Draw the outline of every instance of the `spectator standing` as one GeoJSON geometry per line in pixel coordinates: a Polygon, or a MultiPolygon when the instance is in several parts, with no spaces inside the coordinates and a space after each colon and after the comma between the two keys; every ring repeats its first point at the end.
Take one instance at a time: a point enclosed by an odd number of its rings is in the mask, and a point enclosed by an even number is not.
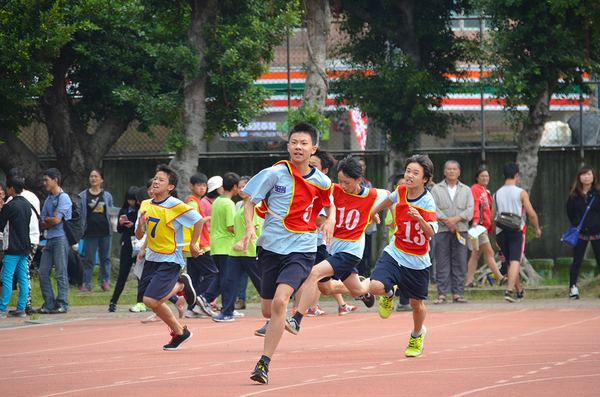
{"type": "Polygon", "coordinates": [[[91,291],[94,264],[98,255],[100,271],[100,288],[106,293],[109,289],[111,266],[110,254],[112,239],[112,228],[108,208],[113,207],[113,196],[102,188],[103,178],[103,174],[98,168],[91,171],[89,176],[90,188],[80,192],[77,206],[78,210],[85,222],[85,232],[83,237],[84,245],[84,260],[83,283],[77,292],[81,293],[91,291]]]}
{"type": "Polygon", "coordinates": [[[503,173],[506,183],[495,193],[494,198],[496,205],[492,210],[492,219],[495,219],[496,213],[507,213],[516,214],[521,217],[520,231],[512,231],[504,230],[496,224],[496,242],[501,252],[500,258],[503,266],[507,267],[508,271],[507,289],[505,293],[504,299],[509,302],[518,302],[524,298],[524,290],[521,285],[519,279],[519,268],[523,253],[525,244],[525,237],[526,225],[522,215],[525,210],[535,230],[535,237],[538,238],[541,236],[537,215],[530,202],[528,193],[524,190],[516,186],[519,179],[519,168],[517,164],[513,163],[508,163],[504,166],[503,173]],[[513,296],[513,290],[515,287],[517,292],[516,296],[513,296]]]}
{"type": "MultiPolygon", "coordinates": [[[[205,196],[201,200],[201,205],[203,206],[204,212],[207,217],[211,217],[212,213],[212,205],[216,198],[223,194],[223,178],[220,176],[213,176],[208,180],[207,185],[207,191],[205,196]]],[[[211,233],[211,222],[207,220],[206,224],[208,228],[208,232],[211,233]]]]}
{"type": "Polygon", "coordinates": [[[446,304],[448,294],[452,294],[454,303],[464,303],[468,301],[463,297],[467,263],[468,249],[466,245],[467,234],[469,227],[468,222],[473,218],[474,200],[470,187],[458,181],[460,174],[460,164],[454,160],[448,160],[444,166],[445,180],[432,187],[431,192],[436,204],[436,213],[439,224],[439,232],[435,234],[435,254],[437,261],[436,277],[438,293],[438,297],[433,304],[446,304]]]}
{"type": "Polygon", "coordinates": [[[137,214],[139,207],[135,195],[138,189],[136,186],[132,186],[126,191],[124,202],[119,212],[119,219],[117,228],[117,232],[121,234],[120,242],[121,244],[121,249],[119,265],[119,273],[113,294],[109,306],[108,312],[116,312],[116,305],[124,287],[130,272],[132,266],[136,260],[136,256],[133,252],[132,239],[135,235],[134,225],[137,219],[137,214]]]}
{"type": "Polygon", "coordinates": [[[27,261],[31,248],[29,223],[31,218],[32,209],[30,203],[21,195],[25,181],[21,178],[15,177],[7,181],[7,190],[12,199],[8,200],[0,212],[0,231],[8,225],[8,244],[2,261],[3,265],[2,272],[2,293],[0,301],[0,318],[7,318],[6,309],[11,297],[13,282],[14,275],[19,285],[19,297],[16,310],[11,311],[7,314],[12,317],[26,317],[25,309],[29,292],[29,283],[27,277],[27,261]]]}
{"type": "MultiPolygon", "coordinates": [[[[228,257],[234,244],[234,226],[235,204],[231,199],[238,194],[239,175],[229,172],[223,178],[223,194],[213,201],[211,220],[212,225],[211,230],[211,254],[219,272],[211,283],[208,289],[204,294],[198,295],[198,305],[203,312],[208,315],[212,315],[213,319],[218,322],[228,322],[233,321],[233,312],[217,314],[211,308],[210,303],[223,293],[226,288],[231,289],[235,299],[239,289],[239,279],[236,285],[226,285],[228,267],[227,266],[228,257]]],[[[233,304],[231,308],[233,311],[233,304]]]]}
{"type": "Polygon", "coordinates": [[[31,250],[28,257],[27,268],[27,275],[29,286],[29,293],[25,310],[28,315],[33,313],[31,301],[31,292],[30,269],[31,264],[38,247],[40,239],[40,228],[39,228],[41,213],[40,200],[34,193],[26,189],[26,184],[24,172],[18,168],[12,168],[7,174],[7,180],[16,177],[23,179],[25,186],[21,194],[32,206],[32,213],[30,221],[30,234],[31,250]]]}
{"type": "Polygon", "coordinates": [[[472,221],[472,225],[482,225],[488,231],[483,233],[479,236],[477,244],[479,248],[478,250],[473,250],[469,259],[467,267],[467,272],[466,287],[481,287],[474,282],[474,275],[477,269],[478,260],[484,253],[487,265],[499,281],[499,285],[506,284],[507,278],[503,277],[496,264],[494,257],[494,252],[489,239],[488,235],[493,232],[491,217],[493,202],[490,191],[486,189],[490,179],[489,171],[485,169],[479,169],[476,173],[475,177],[476,183],[471,186],[474,202],[474,213],[472,221]]]}
{"type": "Polygon", "coordinates": [[[39,272],[40,288],[45,303],[35,312],[39,314],[51,314],[68,313],[68,295],[69,291],[67,267],[69,245],[64,230],[63,221],[71,219],[72,213],[72,202],[69,196],[60,188],[61,174],[56,168],[50,168],[43,172],[43,182],[46,189],[50,194],[44,204],[42,211],[42,227],[48,230],[46,237],[47,241],[40,260],[39,272]],[[57,295],[55,298],[51,279],[52,267],[55,267],[55,275],[57,286],[57,295]]]}
{"type": "Polygon", "coordinates": [[[576,177],[567,202],[567,214],[573,227],[578,227],[585,213],[587,207],[590,207],[582,225],[580,231],[579,239],[576,245],[573,249],[573,261],[570,270],[570,284],[569,295],[570,299],[579,299],[579,292],[576,285],[585,252],[590,241],[595,255],[596,262],[600,263],[600,199],[599,197],[600,189],[594,169],[587,165],[580,168],[577,173],[576,177]]]}

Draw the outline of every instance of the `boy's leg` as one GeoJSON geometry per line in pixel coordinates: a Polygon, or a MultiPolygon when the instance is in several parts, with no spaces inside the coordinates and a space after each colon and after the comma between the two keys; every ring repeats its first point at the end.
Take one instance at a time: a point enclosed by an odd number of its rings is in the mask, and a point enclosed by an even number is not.
{"type": "MultiPolygon", "coordinates": [[[[369,288],[370,280],[368,279],[360,280],[357,273],[351,273],[344,281],[343,279],[343,284],[347,289],[352,296],[356,298],[369,292],[369,288]]],[[[345,293],[338,290],[334,293],[345,293]]]]}
{"type": "Polygon", "coordinates": [[[24,311],[26,307],[27,301],[29,294],[29,283],[27,275],[27,271],[28,255],[22,255],[18,257],[18,261],[16,267],[15,275],[19,286],[19,297],[17,306],[17,310],[24,311]]]}
{"type": "Polygon", "coordinates": [[[53,239],[47,241],[46,245],[43,250],[40,261],[40,265],[38,271],[40,286],[44,303],[39,310],[48,312],[54,308],[55,302],[54,292],[51,280],[51,276],[53,265],[53,257],[54,259],[53,250],[53,239]]]}
{"type": "Polygon", "coordinates": [[[413,328],[414,332],[418,334],[422,330],[426,316],[426,308],[423,300],[419,300],[411,298],[410,297],[409,302],[413,311],[413,323],[414,327],[413,328]]]}
{"type": "Polygon", "coordinates": [[[175,317],[170,309],[165,302],[172,296],[178,292],[182,289],[182,283],[176,283],[169,295],[165,296],[163,299],[159,300],[145,296],[144,297],[144,304],[153,310],[155,314],[159,317],[172,329],[175,334],[180,335],[184,334],[183,328],[175,317]]]}
{"type": "Polygon", "coordinates": [[[0,303],[0,312],[6,312],[7,306],[10,300],[12,292],[13,283],[13,279],[17,265],[18,261],[18,256],[10,255],[5,255],[2,261],[3,265],[2,270],[2,291],[0,303]]]}
{"type": "MultiPolygon", "coordinates": [[[[200,263],[198,260],[200,257],[195,258],[193,257],[186,258],[187,264],[187,272],[190,277],[192,281],[193,286],[197,294],[200,294],[200,286],[202,281],[202,277],[200,271],[200,263]]],[[[187,307],[187,310],[192,310],[194,305],[187,307]]]]}
{"type": "Polygon", "coordinates": [[[57,294],[55,306],[59,306],[68,311],[68,296],[69,292],[68,273],[67,267],[68,261],[68,250],[72,248],[68,244],[67,237],[57,237],[55,239],[53,256],[54,256],[55,275],[57,286],[57,294]]]}
{"type": "Polygon", "coordinates": [[[212,257],[209,252],[207,252],[195,259],[200,263],[199,272],[200,270],[201,283],[197,291],[198,294],[204,294],[218,273],[218,270],[212,257]]]}
{"type": "Polygon", "coordinates": [[[277,287],[274,298],[271,301],[270,309],[267,314],[263,309],[263,315],[268,318],[267,315],[270,315],[270,321],[265,336],[263,354],[271,359],[281,339],[285,328],[287,307],[291,296],[294,291],[294,288],[286,284],[280,283],[277,287]]]}
{"type": "Polygon", "coordinates": [[[297,304],[297,308],[298,312],[304,314],[314,299],[314,297],[319,290],[318,283],[322,278],[332,276],[334,275],[334,270],[326,259],[313,267],[308,277],[303,285],[304,289],[301,299],[297,304]]]}
{"type": "MultiPolygon", "coordinates": [[[[228,259],[226,275],[226,279],[222,278],[223,282],[222,297],[222,307],[221,314],[232,317],[236,299],[239,291],[239,286],[244,270],[240,257],[230,256],[228,259]]],[[[222,265],[220,269],[224,269],[222,265]]]]}

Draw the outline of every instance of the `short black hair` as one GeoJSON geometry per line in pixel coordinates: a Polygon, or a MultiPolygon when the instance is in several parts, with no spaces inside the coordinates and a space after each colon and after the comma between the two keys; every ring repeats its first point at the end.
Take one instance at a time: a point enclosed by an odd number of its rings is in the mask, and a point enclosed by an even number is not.
{"type": "Polygon", "coordinates": [[[514,179],[517,173],[519,173],[519,165],[513,162],[509,162],[504,166],[503,170],[503,174],[505,179],[514,179]]]}
{"type": "Polygon", "coordinates": [[[424,176],[428,181],[424,184],[426,186],[430,182],[433,175],[434,168],[433,164],[428,155],[421,155],[417,154],[410,157],[405,161],[404,169],[406,170],[407,166],[412,163],[417,163],[423,168],[424,176]]]}
{"type": "MultiPolygon", "coordinates": [[[[125,195],[124,202],[122,206],[122,209],[127,210],[129,206],[128,200],[136,200],[136,193],[138,189],[138,187],[134,186],[130,186],[127,190],[125,195]]],[[[139,206],[134,206],[136,210],[139,209],[139,206]]]]}
{"type": "Polygon", "coordinates": [[[145,200],[150,199],[150,197],[148,193],[148,188],[140,187],[139,187],[135,193],[135,197],[137,202],[140,203],[144,201],[145,200]]]}
{"type": "Polygon", "coordinates": [[[238,184],[240,179],[239,175],[233,172],[227,172],[223,177],[223,188],[224,190],[229,192],[230,191],[238,184]]]}
{"type": "Polygon", "coordinates": [[[333,157],[327,150],[323,149],[317,149],[315,153],[312,155],[317,157],[320,159],[322,168],[325,169],[331,170],[337,163],[337,162],[333,157]]]}
{"type": "Polygon", "coordinates": [[[100,169],[96,168],[95,168],[90,171],[90,176],[91,174],[91,173],[95,171],[96,172],[100,175],[101,179],[104,179],[104,175],[102,171],[100,169]]]}
{"type": "Polygon", "coordinates": [[[219,197],[218,189],[216,189],[212,191],[207,193],[206,194],[205,196],[211,199],[215,199],[215,198],[219,197]]]}
{"type": "Polygon", "coordinates": [[[146,184],[146,188],[149,189],[152,185],[154,181],[154,178],[150,178],[147,182],[146,184]]]}
{"type": "Polygon", "coordinates": [[[12,188],[14,189],[16,194],[21,194],[23,190],[24,186],[24,179],[19,177],[15,177],[8,179],[6,183],[7,188],[12,188]]]}
{"type": "Polygon", "coordinates": [[[25,176],[24,171],[19,168],[15,167],[16,168],[12,168],[6,173],[7,180],[12,178],[15,177],[19,177],[25,179],[25,176]]]}
{"type": "Polygon", "coordinates": [[[61,183],[61,174],[59,170],[55,168],[49,168],[43,172],[43,176],[47,176],[51,179],[58,179],[58,184],[60,187],[61,183]]]}
{"type": "Polygon", "coordinates": [[[397,185],[399,180],[405,178],[405,176],[404,172],[400,172],[395,174],[390,177],[389,182],[393,185],[397,185]]]}
{"type": "Polygon", "coordinates": [[[485,168],[481,168],[477,170],[475,174],[475,183],[477,183],[477,179],[481,173],[485,171],[489,174],[489,170],[485,168]]]}
{"type": "Polygon", "coordinates": [[[319,140],[319,133],[317,129],[313,126],[305,122],[301,122],[293,126],[289,131],[288,138],[288,143],[293,133],[306,133],[310,135],[313,146],[318,146],[319,140]]]}
{"type": "Polygon", "coordinates": [[[357,159],[350,155],[338,162],[337,168],[338,172],[342,172],[346,176],[354,179],[363,178],[363,171],[361,166],[357,159]]]}
{"type": "Polygon", "coordinates": [[[190,178],[190,184],[193,185],[200,183],[202,183],[207,184],[208,180],[207,176],[203,173],[195,173],[197,174],[193,174],[190,178]]]}
{"type": "Polygon", "coordinates": [[[171,167],[165,164],[159,164],[156,169],[156,173],[161,172],[163,172],[167,174],[169,180],[169,184],[174,186],[174,188],[176,188],[178,183],[179,177],[178,173],[171,167]]]}

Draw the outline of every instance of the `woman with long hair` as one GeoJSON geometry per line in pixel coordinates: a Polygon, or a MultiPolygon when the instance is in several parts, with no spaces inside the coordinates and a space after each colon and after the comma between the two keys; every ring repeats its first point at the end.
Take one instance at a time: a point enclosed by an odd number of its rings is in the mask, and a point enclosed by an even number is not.
{"type": "Polygon", "coordinates": [[[579,226],[584,215],[587,207],[591,206],[581,226],[579,239],[573,250],[573,261],[570,270],[570,284],[569,295],[570,299],[579,299],[579,292],[576,285],[586,249],[589,241],[591,242],[596,261],[600,261],[600,199],[599,197],[600,189],[594,169],[591,166],[587,165],[580,168],[578,171],[567,202],[567,214],[573,227],[579,226]]]}

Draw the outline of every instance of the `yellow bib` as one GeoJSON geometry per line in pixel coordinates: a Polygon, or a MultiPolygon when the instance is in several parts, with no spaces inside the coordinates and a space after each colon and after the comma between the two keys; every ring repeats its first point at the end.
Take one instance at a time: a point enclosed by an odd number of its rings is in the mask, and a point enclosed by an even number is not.
{"type": "Polygon", "coordinates": [[[157,253],[170,255],[176,251],[177,245],[176,246],[175,231],[171,223],[175,219],[182,214],[193,209],[189,206],[181,203],[169,208],[153,203],[150,199],[142,202],[140,209],[141,214],[145,211],[148,219],[146,226],[147,240],[149,249],[157,253]]]}

